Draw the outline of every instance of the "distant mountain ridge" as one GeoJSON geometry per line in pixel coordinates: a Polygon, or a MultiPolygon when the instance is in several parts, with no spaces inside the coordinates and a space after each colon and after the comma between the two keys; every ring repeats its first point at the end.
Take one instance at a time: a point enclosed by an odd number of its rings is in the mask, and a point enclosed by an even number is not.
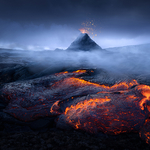
{"type": "Polygon", "coordinates": [[[98,50],[102,50],[102,48],[91,39],[87,33],[81,34],[83,33],[81,33],[74,42],[70,43],[72,44],[65,50],[70,50],[75,51],[79,50],[86,51],[98,50]]]}
{"type": "Polygon", "coordinates": [[[106,48],[107,51],[114,52],[124,52],[128,53],[133,52],[145,52],[150,51],[150,43],[146,43],[146,44],[132,45],[123,46],[119,47],[114,47],[106,48]]]}

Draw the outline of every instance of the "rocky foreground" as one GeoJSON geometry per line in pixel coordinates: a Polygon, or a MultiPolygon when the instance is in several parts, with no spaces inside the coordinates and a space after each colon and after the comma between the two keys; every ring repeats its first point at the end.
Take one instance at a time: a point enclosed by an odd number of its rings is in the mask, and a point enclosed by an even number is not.
{"type": "MultiPolygon", "coordinates": [[[[36,114],[34,120],[30,119],[26,121],[22,120],[24,119],[23,113],[31,114],[30,118],[40,107],[36,107],[42,103],[40,103],[28,108],[23,105],[24,103],[19,102],[19,97],[25,97],[27,102],[28,98],[32,100],[32,103],[36,102],[33,96],[37,97],[39,90],[37,90],[36,85],[40,90],[40,87],[49,88],[47,80],[53,79],[55,81],[59,80],[71,75],[75,76],[74,73],[79,77],[81,73],[75,72],[68,74],[69,73],[59,74],[55,74],[55,78],[52,76],[42,78],[43,80],[40,78],[33,80],[23,82],[19,82],[9,83],[3,86],[1,92],[0,107],[0,150],[13,150],[17,149],[26,150],[45,150],[78,150],[96,150],[100,149],[111,150],[115,149],[128,150],[141,150],[139,149],[150,150],[150,145],[146,144],[146,141],[141,139],[138,132],[127,133],[123,133],[118,135],[114,135],[106,134],[99,132],[95,134],[91,134],[87,132],[79,130],[74,129],[70,127],[64,125],[64,127],[58,126],[57,122],[59,117],[58,114],[56,116],[46,115],[43,117],[44,113],[40,118],[36,114]],[[28,95],[26,88],[29,89],[28,85],[33,85],[28,95]],[[18,120],[15,112],[17,109],[22,111],[18,112],[18,120]],[[19,104],[21,104],[22,109],[20,109],[19,104]],[[19,93],[20,89],[23,95],[19,93]],[[34,96],[31,92],[34,91],[34,96]],[[25,88],[19,88],[23,86],[25,88]],[[31,95],[33,95],[32,99],[31,99],[31,95]],[[6,103],[8,99],[9,103],[6,103]],[[18,106],[15,109],[14,106],[18,106]],[[6,109],[10,107],[12,109],[6,109]],[[10,112],[5,110],[11,110],[10,112]],[[59,128],[65,128],[63,130],[59,128]],[[27,92],[23,91],[26,90],[27,92]],[[12,103],[9,102],[12,101],[12,103]],[[19,117],[22,116],[22,118],[19,117]]],[[[85,95],[87,90],[84,85],[82,88],[80,88],[79,95],[85,95]]],[[[48,95],[47,90],[42,90],[40,95],[45,93],[44,98],[48,95]]],[[[62,91],[57,90],[57,95],[55,93],[55,97],[58,96],[60,100],[61,96],[58,93],[62,93],[62,91]]],[[[43,107],[44,111],[41,112],[46,112],[46,111],[50,113],[50,108],[43,107]]],[[[94,90],[90,90],[90,92],[97,92],[95,87],[94,90]]],[[[49,102],[45,100],[47,99],[43,99],[42,102],[49,102]]],[[[91,84],[88,83],[87,85],[91,87],[91,84]]],[[[66,90],[72,94],[72,91],[66,90]]],[[[69,94],[65,95],[71,97],[69,94]]],[[[143,130],[147,129],[146,126],[143,130]]],[[[120,93],[114,93],[117,95],[120,93]]],[[[69,97],[65,97],[66,100],[69,97]]],[[[27,107],[30,103],[27,103],[27,107]]],[[[56,86],[58,84],[53,84],[56,86]]]]}
{"type": "Polygon", "coordinates": [[[100,150],[98,149],[105,150],[118,150],[116,149],[125,150],[149,150],[150,146],[140,139],[138,133],[134,133],[122,134],[115,136],[108,135],[101,133],[100,133],[96,135],[92,135],[85,132],[73,130],[69,131],[60,130],[55,128],[51,128],[49,131],[43,132],[35,131],[37,132],[17,132],[13,133],[4,132],[0,132],[0,149],[3,150],[14,150],[18,149],[25,150],[73,150],[100,150]]]}
{"type": "MultiPolygon", "coordinates": [[[[120,97],[123,95],[119,92],[115,92],[115,89],[113,87],[114,84],[123,81],[131,81],[132,77],[121,76],[121,78],[108,73],[100,69],[99,71],[95,70],[90,70],[72,71],[60,73],[53,74],[46,76],[41,77],[40,78],[41,74],[37,75],[36,78],[32,76],[32,74],[23,69],[15,69],[11,65],[9,69],[7,64],[8,69],[5,68],[1,70],[0,87],[0,149],[10,150],[13,149],[29,149],[34,150],[43,149],[62,150],[73,149],[77,150],[82,149],[105,149],[105,150],[109,149],[113,150],[114,149],[130,149],[150,149],[150,147],[145,139],[149,137],[144,137],[146,132],[150,130],[146,124],[142,131],[143,134],[141,139],[138,132],[127,133],[123,133],[118,135],[112,135],[106,134],[99,132],[95,134],[91,134],[84,131],[74,129],[70,126],[66,126],[65,122],[62,125],[60,121],[58,125],[58,120],[59,116],[70,103],[69,102],[80,100],[83,98],[81,97],[89,99],[90,95],[97,94],[100,90],[101,86],[98,84],[103,84],[113,86],[109,90],[110,94],[115,94],[115,97],[120,97]],[[54,103],[58,101],[58,99],[60,100],[59,107],[54,107],[54,112],[51,114],[50,109],[54,103]],[[17,72],[11,72],[11,67],[17,72]],[[24,75],[26,77],[30,76],[30,80],[27,78],[24,79],[24,75]]],[[[150,85],[150,78],[145,78],[141,77],[135,78],[140,84],[150,85]]],[[[133,90],[139,85],[134,84],[130,86],[129,89],[131,93],[135,91],[133,90]]],[[[147,114],[144,109],[141,114],[144,114],[143,120],[147,119],[147,114]]],[[[100,96],[107,94],[108,97],[109,95],[108,93],[99,93],[100,96]]],[[[127,99],[127,96],[123,97],[123,98],[127,99]]],[[[119,89],[122,89],[122,85],[119,89]]],[[[148,104],[144,106],[150,106],[148,104]]],[[[144,107],[148,109],[150,107],[144,107]]]]}

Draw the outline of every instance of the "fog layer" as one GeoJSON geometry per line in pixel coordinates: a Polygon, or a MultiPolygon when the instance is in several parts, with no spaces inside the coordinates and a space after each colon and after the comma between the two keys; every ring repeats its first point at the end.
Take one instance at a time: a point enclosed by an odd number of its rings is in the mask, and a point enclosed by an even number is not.
{"type": "Polygon", "coordinates": [[[7,63],[11,64],[15,63],[23,64],[21,65],[27,64],[30,69],[36,72],[36,71],[48,69],[49,71],[54,72],[61,71],[74,68],[82,68],[80,69],[89,68],[102,68],[110,72],[114,72],[122,74],[149,74],[150,72],[150,57],[149,59],[150,51],[150,44],[146,44],[148,45],[132,46],[125,47],[119,48],[115,48],[107,49],[104,52],[99,50],[95,51],[85,51],[87,52],[81,51],[69,51],[65,50],[45,51],[21,51],[1,50],[1,63],[7,63]]]}

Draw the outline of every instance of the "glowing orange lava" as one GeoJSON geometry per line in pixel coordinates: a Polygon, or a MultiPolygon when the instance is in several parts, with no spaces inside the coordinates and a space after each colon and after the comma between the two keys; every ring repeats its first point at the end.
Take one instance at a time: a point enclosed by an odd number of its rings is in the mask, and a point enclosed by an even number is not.
{"type": "Polygon", "coordinates": [[[86,73],[88,71],[84,70],[76,70],[78,71],[73,71],[73,73],[86,73]]]}
{"type": "Polygon", "coordinates": [[[146,140],[150,145],[150,86],[140,84],[135,80],[126,81],[117,83],[111,86],[105,85],[98,83],[91,82],[90,80],[84,80],[84,78],[93,80],[95,76],[93,74],[92,78],[87,78],[88,75],[91,75],[92,70],[79,70],[71,72],[66,71],[55,74],[45,78],[45,77],[39,79],[28,81],[28,84],[23,82],[6,84],[1,91],[3,99],[9,105],[3,110],[18,119],[25,121],[31,121],[38,118],[43,117],[58,116],[57,121],[57,125],[64,123],[65,124],[71,126],[76,129],[84,130],[91,133],[96,133],[100,131],[110,134],[117,134],[127,132],[139,132],[142,139],[146,140]]]}
{"type": "Polygon", "coordinates": [[[144,97],[145,98],[141,98],[143,99],[140,101],[140,106],[142,110],[144,110],[144,106],[143,106],[145,102],[146,104],[146,101],[150,101],[150,86],[144,85],[140,85],[136,88],[141,91],[141,92],[144,97]]]}
{"type": "Polygon", "coordinates": [[[65,75],[66,73],[66,75],[70,74],[79,75],[87,72],[87,70],[79,70],[71,72],[70,73],[67,71],[62,72],[54,74],[58,76],[59,75],[65,75]]]}
{"type": "Polygon", "coordinates": [[[61,114],[57,111],[59,109],[58,102],[59,104],[59,100],[55,102],[52,106],[50,110],[51,113],[59,115],[57,114],[61,114]]]}
{"type": "Polygon", "coordinates": [[[55,73],[55,75],[57,75],[68,74],[68,71],[63,71],[65,72],[55,73]]]}
{"type": "Polygon", "coordinates": [[[89,34],[89,31],[83,28],[82,28],[78,30],[82,33],[86,33],[89,34]]]}
{"type": "Polygon", "coordinates": [[[122,94],[104,93],[100,93],[93,98],[87,99],[76,104],[74,104],[69,107],[67,107],[64,113],[65,114],[66,122],[75,128],[78,129],[86,130],[86,131],[94,133],[100,131],[104,131],[102,132],[113,134],[117,134],[134,130],[138,130],[142,125],[145,119],[145,117],[144,113],[142,113],[140,108],[138,106],[136,109],[136,105],[139,100],[140,102],[140,99],[134,95],[122,94]]]}
{"type": "Polygon", "coordinates": [[[141,130],[139,134],[142,139],[146,141],[147,144],[150,144],[150,119],[146,119],[142,129],[141,130]]]}
{"type": "Polygon", "coordinates": [[[94,133],[100,131],[111,134],[116,134],[133,131],[139,131],[143,124],[146,118],[146,113],[150,113],[145,110],[146,107],[149,112],[149,107],[146,102],[150,100],[150,87],[146,85],[139,85],[137,81],[133,80],[129,82],[126,81],[118,83],[112,86],[101,85],[97,83],[93,83],[79,78],[73,77],[69,77],[58,83],[54,86],[66,87],[64,86],[74,87],[74,89],[81,89],[81,86],[84,90],[86,86],[86,88],[98,90],[97,94],[94,94],[83,100],[83,98],[78,98],[77,102],[73,103],[68,108],[67,106],[63,114],[65,119],[66,123],[70,125],[76,129],[86,130],[86,131],[94,133]]]}

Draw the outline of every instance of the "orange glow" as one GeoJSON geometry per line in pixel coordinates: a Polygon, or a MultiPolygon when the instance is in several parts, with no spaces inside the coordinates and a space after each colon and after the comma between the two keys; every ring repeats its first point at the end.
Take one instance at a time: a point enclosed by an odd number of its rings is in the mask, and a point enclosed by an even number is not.
{"type": "Polygon", "coordinates": [[[78,75],[88,72],[85,70],[78,70],[76,71],[70,72],[70,73],[67,71],[62,72],[54,74],[57,76],[60,75],[65,75],[66,73],[66,75],[70,74],[74,73],[72,74],[78,75]]]}
{"type": "Polygon", "coordinates": [[[82,28],[78,30],[82,33],[86,33],[89,34],[89,31],[83,28],[82,28]]]}
{"type": "Polygon", "coordinates": [[[150,86],[144,85],[140,85],[136,88],[140,91],[141,91],[141,92],[144,97],[143,99],[142,97],[142,101],[141,99],[139,106],[140,104],[141,109],[144,110],[144,103],[147,103],[145,102],[150,100],[150,86]]]}
{"type": "Polygon", "coordinates": [[[74,109],[78,111],[78,114],[83,113],[81,112],[83,108],[85,110],[88,108],[89,109],[88,107],[90,107],[90,110],[91,109],[95,107],[96,107],[96,105],[97,103],[102,104],[102,103],[110,101],[112,99],[110,99],[106,97],[103,99],[94,99],[86,100],[82,102],[79,102],[79,103],[75,105],[71,105],[71,107],[67,107],[65,111],[65,114],[69,113],[67,112],[72,113],[68,111],[72,111],[74,109]]]}
{"type": "MultiPolygon", "coordinates": [[[[95,89],[96,93],[90,97],[83,100],[82,98],[78,98],[78,102],[72,104],[66,108],[64,112],[66,123],[70,125],[76,129],[81,129],[90,132],[94,133],[100,131],[111,134],[117,134],[139,129],[142,125],[145,119],[144,109],[144,105],[150,96],[150,87],[145,85],[139,85],[136,80],[129,81],[131,82],[126,81],[118,83],[112,86],[101,85],[97,83],[93,83],[80,78],[74,77],[70,77],[64,79],[64,80],[55,84],[56,87],[63,87],[64,90],[67,87],[74,87],[74,89],[79,89],[82,91],[83,88],[95,89]],[[135,93],[139,92],[139,96],[135,93]]],[[[85,72],[87,70],[81,70],[83,71],[79,70],[72,73],[85,72]]],[[[71,97],[72,101],[74,100],[74,97],[71,97]]],[[[150,109],[147,107],[148,111],[150,109]]]]}
{"type": "Polygon", "coordinates": [[[101,86],[100,85],[96,83],[92,83],[88,81],[81,79],[73,77],[69,77],[71,78],[68,78],[64,80],[65,84],[76,86],[87,86],[92,85],[97,87],[101,86]]]}
{"type": "Polygon", "coordinates": [[[147,144],[150,144],[150,119],[146,119],[144,124],[139,134],[142,139],[146,141],[147,144]]]}
{"type": "Polygon", "coordinates": [[[5,111],[13,116],[18,119],[25,121],[31,121],[38,118],[48,116],[57,116],[57,126],[62,125],[62,123],[66,123],[76,129],[82,130],[93,133],[96,133],[100,131],[110,134],[118,134],[126,132],[139,132],[142,139],[146,140],[146,142],[150,144],[150,86],[140,84],[135,80],[119,82],[111,86],[105,85],[98,83],[91,82],[90,79],[95,81],[95,76],[86,77],[93,71],[87,70],[79,70],[71,72],[66,71],[58,73],[49,78],[45,80],[45,78],[40,80],[40,86],[37,84],[39,80],[33,82],[32,87],[21,88],[25,85],[17,85],[17,86],[12,83],[9,86],[9,88],[5,88],[2,92],[5,100],[9,104],[5,110],[5,111]],[[35,86],[35,90],[30,90],[35,86]],[[84,78],[89,80],[87,82],[84,78]]]}
{"type": "Polygon", "coordinates": [[[74,73],[86,73],[88,71],[84,70],[78,70],[76,71],[72,72],[74,73]]]}
{"type": "Polygon", "coordinates": [[[79,29],[81,33],[85,33],[90,34],[91,37],[92,35],[92,38],[96,37],[97,35],[96,31],[95,33],[96,26],[94,22],[94,20],[90,20],[86,21],[81,24],[83,26],[81,27],[83,28],[79,29]]]}
{"type": "Polygon", "coordinates": [[[59,100],[55,102],[52,106],[50,110],[50,112],[53,114],[57,114],[55,115],[61,114],[56,110],[59,109],[58,102],[59,104],[59,100]]]}
{"type": "Polygon", "coordinates": [[[137,109],[133,110],[136,105],[136,103],[135,103],[138,98],[134,95],[115,95],[109,92],[107,92],[108,97],[107,95],[106,97],[105,93],[99,95],[95,98],[86,99],[83,101],[76,103],[78,104],[73,104],[69,107],[66,108],[64,114],[66,118],[66,122],[72,126],[76,129],[80,129],[85,130],[89,132],[93,132],[102,131],[106,133],[115,134],[117,134],[125,132],[132,130],[136,127],[137,124],[141,124],[142,121],[144,121],[144,115],[142,114],[140,109],[136,110],[137,109]]]}
{"type": "Polygon", "coordinates": [[[60,75],[69,73],[67,72],[69,71],[64,71],[64,72],[57,73],[54,75],[60,75]]]}

